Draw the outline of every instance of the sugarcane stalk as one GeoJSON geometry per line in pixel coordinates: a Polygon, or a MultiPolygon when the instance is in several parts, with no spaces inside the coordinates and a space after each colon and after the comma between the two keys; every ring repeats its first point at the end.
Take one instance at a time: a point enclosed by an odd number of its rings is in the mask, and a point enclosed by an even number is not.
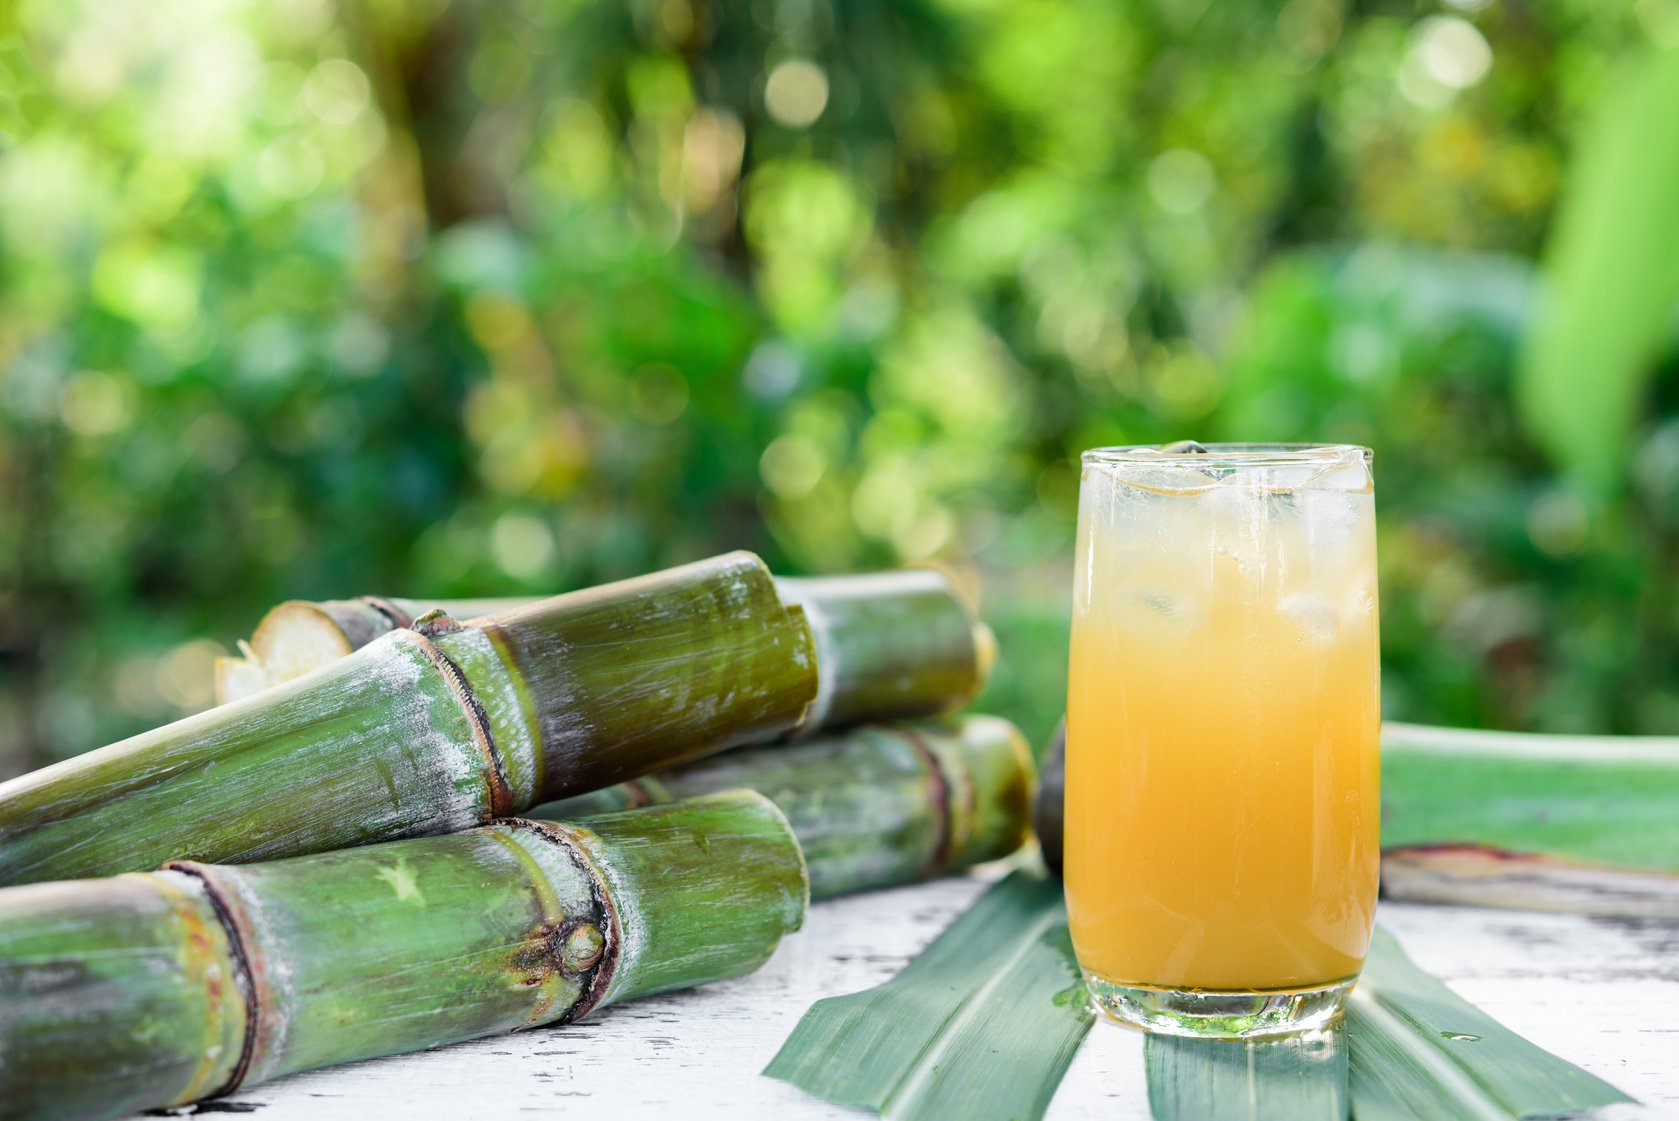
{"type": "Polygon", "coordinates": [[[784,935],[803,924],[808,887],[798,843],[779,808],[755,792],[736,791],[565,824],[514,819],[464,832],[244,866],[174,862],[162,871],[0,889],[0,1116],[15,1121],[86,1121],[218,1095],[291,1072],[413,1050],[546,1023],[570,1022],[609,1002],[743,975],[764,962],[784,935]]]}
{"type": "Polygon", "coordinates": [[[346,656],[393,630],[412,627],[417,619],[438,610],[457,620],[468,621],[525,606],[532,598],[439,600],[435,602],[365,596],[356,599],[313,602],[298,600],[281,603],[266,614],[248,641],[240,640],[241,657],[218,657],[215,667],[215,694],[219,704],[238,700],[276,684],[287,682],[346,656]]]}
{"type": "Polygon", "coordinates": [[[886,724],[865,726],[791,745],[748,748],[725,753],[617,786],[534,808],[529,817],[562,820],[639,805],[658,804],[734,788],[752,788],[770,797],[785,812],[806,854],[813,900],[911,882],[1010,855],[1026,840],[1034,786],[1033,760],[1023,735],[1005,719],[976,715],[941,724],[886,724]]]}
{"type": "Polygon", "coordinates": [[[796,725],[816,692],[815,650],[800,607],[784,604],[761,560],[739,552],[654,575],[540,601],[463,627],[440,615],[394,631],[301,679],[0,785],[0,884],[146,870],[172,859],[240,863],[467,828],[545,801],[619,782],[735,745],[775,739],[796,725]]]}
{"type": "MultiPolygon", "coordinates": [[[[1491,732],[1387,722],[1382,728],[1382,892],[1393,899],[1630,917],[1679,917],[1679,737],[1570,736],[1491,732]]],[[[1064,729],[1058,729],[1044,761],[1034,821],[1047,864],[1058,870],[1061,865],[1064,729]]]]}
{"type": "Polygon", "coordinates": [[[784,598],[803,607],[810,622],[818,655],[819,691],[796,735],[863,722],[930,716],[954,711],[976,696],[985,685],[996,655],[993,636],[942,572],[930,569],[910,569],[870,575],[777,579],[784,598]]]}
{"type": "MultiPolygon", "coordinates": [[[[782,598],[804,608],[818,654],[818,692],[795,736],[860,722],[935,715],[957,709],[981,690],[994,662],[994,639],[944,574],[928,568],[856,576],[777,579],[782,598]]],[[[283,603],[265,615],[239,657],[218,658],[215,683],[217,700],[226,704],[331,663],[384,634],[408,626],[431,610],[441,609],[456,619],[469,620],[520,603],[516,599],[432,603],[367,596],[357,600],[283,603]]]]}

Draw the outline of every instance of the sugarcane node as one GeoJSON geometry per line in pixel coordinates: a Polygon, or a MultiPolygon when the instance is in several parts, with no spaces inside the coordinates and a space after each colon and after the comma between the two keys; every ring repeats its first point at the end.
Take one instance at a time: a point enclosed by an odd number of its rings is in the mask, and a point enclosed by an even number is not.
{"type": "Polygon", "coordinates": [[[358,596],[358,600],[387,619],[394,628],[405,629],[413,627],[416,621],[414,617],[391,601],[383,597],[372,595],[358,596]]]}
{"type": "MultiPolygon", "coordinates": [[[[600,1003],[609,988],[617,967],[621,947],[620,920],[604,875],[585,847],[576,840],[570,828],[561,824],[522,818],[510,818],[499,823],[510,828],[530,830],[567,853],[588,875],[593,911],[603,919],[596,931],[602,937],[602,946],[592,961],[574,973],[581,986],[579,997],[555,1023],[568,1024],[584,1017],[600,1003]]],[[[556,958],[564,972],[563,946],[556,958]]]]}
{"type": "MultiPolygon", "coordinates": [[[[410,633],[426,658],[444,678],[461,709],[470,729],[473,739],[484,759],[488,805],[481,820],[485,821],[509,815],[517,809],[505,762],[494,744],[486,712],[474,693],[470,683],[455,663],[434,644],[431,634],[413,628],[410,633]]],[[[441,611],[434,614],[447,618],[441,611]]],[[[462,629],[456,623],[455,630],[462,629]]]]}
{"type": "Polygon", "coordinates": [[[461,623],[441,608],[436,608],[415,619],[408,628],[429,639],[435,639],[459,632],[464,629],[461,623]]]}
{"type": "Polygon", "coordinates": [[[203,1098],[221,1097],[234,1092],[242,1085],[256,1056],[260,1033],[262,1012],[248,946],[243,932],[229,904],[208,873],[208,866],[191,861],[177,860],[163,864],[163,870],[177,872],[193,878],[200,884],[217,920],[222,926],[227,942],[234,975],[233,980],[245,1003],[245,1025],[239,1056],[226,1080],[218,1087],[204,1094],[203,1098]]]}
{"type": "Polygon", "coordinates": [[[896,734],[910,745],[928,772],[931,790],[930,802],[935,823],[935,843],[930,856],[923,868],[923,876],[935,877],[949,865],[955,848],[952,825],[951,782],[938,756],[915,729],[903,724],[880,725],[883,731],[896,734]]]}
{"type": "Polygon", "coordinates": [[[559,948],[570,925],[565,919],[559,919],[538,927],[525,937],[517,950],[513,963],[514,971],[518,976],[517,984],[522,987],[533,988],[543,985],[557,972],[560,959],[559,948]]]}
{"type": "Polygon", "coordinates": [[[561,970],[568,975],[577,975],[596,964],[601,958],[605,945],[605,936],[599,928],[589,922],[581,922],[576,924],[564,935],[560,951],[561,970]]]}

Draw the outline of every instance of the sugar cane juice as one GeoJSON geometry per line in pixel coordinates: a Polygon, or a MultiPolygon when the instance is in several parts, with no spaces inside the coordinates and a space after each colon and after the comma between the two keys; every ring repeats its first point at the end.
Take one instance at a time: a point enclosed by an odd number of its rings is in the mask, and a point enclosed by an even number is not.
{"type": "MultiPolygon", "coordinates": [[[[1070,666],[1066,800],[1066,881],[1070,922],[1079,960],[1106,1010],[1157,1027],[1102,1002],[1102,986],[1173,992],[1258,994],[1335,987],[1357,976],[1372,928],[1378,873],[1378,639],[1373,492],[1366,454],[1354,447],[1231,452],[1216,447],[1203,454],[1087,452],[1082,482],[1070,666]]],[[[1287,1009],[1253,1027],[1288,1026],[1287,1009]]],[[[1252,1034],[1227,1024],[1206,1034],[1252,1034]]]]}

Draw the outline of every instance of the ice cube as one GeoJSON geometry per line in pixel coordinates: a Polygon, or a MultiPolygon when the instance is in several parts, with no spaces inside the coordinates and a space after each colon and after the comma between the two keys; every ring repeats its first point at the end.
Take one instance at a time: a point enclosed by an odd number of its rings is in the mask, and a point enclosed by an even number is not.
{"type": "Polygon", "coordinates": [[[1270,464],[1249,472],[1256,486],[1262,486],[1276,493],[1286,493],[1311,485],[1327,470],[1322,464],[1311,462],[1270,464]]]}
{"type": "Polygon", "coordinates": [[[1370,472],[1360,452],[1348,452],[1345,456],[1337,455],[1328,462],[1318,459],[1270,464],[1247,472],[1255,483],[1278,493],[1298,493],[1317,490],[1333,491],[1346,493],[1368,491],[1371,487],[1370,472]]]}
{"type": "Polygon", "coordinates": [[[1339,632],[1339,614],[1333,601],[1326,596],[1313,592],[1293,592],[1284,596],[1278,604],[1278,611],[1293,624],[1302,638],[1311,645],[1326,646],[1335,642],[1339,632]]]}
{"type": "Polygon", "coordinates": [[[1310,489],[1333,491],[1343,493],[1369,493],[1372,489],[1371,471],[1360,454],[1353,458],[1338,461],[1318,471],[1309,481],[1310,489]]]}
{"type": "Polygon", "coordinates": [[[1320,564],[1342,565],[1346,561],[1331,558],[1357,556],[1351,551],[1367,542],[1374,531],[1374,510],[1369,494],[1319,488],[1315,486],[1293,494],[1291,501],[1299,527],[1314,554],[1320,558],[1320,564]]]}
{"type": "Polygon", "coordinates": [[[1207,521],[1205,531],[1212,548],[1220,554],[1236,557],[1245,564],[1257,562],[1268,549],[1268,528],[1277,499],[1276,495],[1251,474],[1237,473],[1226,477],[1209,493],[1197,500],[1207,521]]]}
{"type": "Polygon", "coordinates": [[[1197,494],[1213,486],[1218,481],[1214,476],[1188,464],[1182,455],[1170,455],[1157,449],[1141,448],[1127,451],[1122,458],[1104,458],[1086,462],[1086,479],[1093,468],[1108,478],[1124,485],[1162,494],[1179,495],[1197,494]]]}

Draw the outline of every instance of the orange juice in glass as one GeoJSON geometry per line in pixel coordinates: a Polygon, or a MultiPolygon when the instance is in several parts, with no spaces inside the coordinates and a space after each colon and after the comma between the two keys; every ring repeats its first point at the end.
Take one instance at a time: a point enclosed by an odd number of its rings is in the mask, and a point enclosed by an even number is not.
{"type": "Polygon", "coordinates": [[[1155,1032],[1214,1037],[1258,1036],[1315,1027],[1334,1020],[1362,965],[1371,932],[1378,885],[1379,669],[1373,490],[1368,449],[1331,445],[1184,445],[1164,448],[1105,448],[1083,455],[1072,630],[1066,760],[1065,883],[1073,942],[1094,1001],[1108,1015],[1155,1032]]]}

